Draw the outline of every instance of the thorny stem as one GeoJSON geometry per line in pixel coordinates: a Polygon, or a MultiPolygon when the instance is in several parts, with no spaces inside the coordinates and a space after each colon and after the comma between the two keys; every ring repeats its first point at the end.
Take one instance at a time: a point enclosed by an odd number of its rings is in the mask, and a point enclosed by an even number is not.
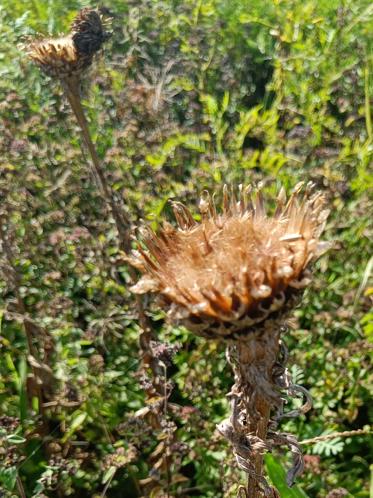
{"type": "MultiPolygon", "coordinates": [[[[227,358],[233,369],[235,376],[235,382],[228,396],[231,402],[231,415],[229,419],[223,421],[218,427],[219,431],[225,436],[232,445],[238,466],[247,473],[248,477],[247,485],[245,491],[245,498],[275,498],[279,496],[277,491],[267,483],[263,470],[263,454],[276,446],[287,445],[293,454],[293,467],[288,471],[287,481],[290,486],[298,474],[302,471],[303,461],[299,445],[295,438],[288,434],[283,434],[276,431],[277,423],[284,417],[293,417],[305,412],[312,406],[307,392],[299,386],[293,385],[284,364],[287,358],[285,348],[280,339],[281,332],[274,321],[268,321],[267,326],[258,331],[249,331],[245,338],[232,341],[227,348],[227,358]],[[283,414],[283,399],[280,391],[284,391],[290,396],[299,396],[299,392],[306,397],[306,403],[299,409],[283,414]]],[[[244,489],[241,485],[240,492],[244,489]]]]}
{"type": "MultiPolygon", "coordinates": [[[[237,356],[238,364],[236,374],[236,383],[242,392],[242,406],[245,418],[243,422],[250,437],[255,439],[260,444],[266,445],[268,427],[270,418],[271,404],[268,394],[264,391],[266,384],[271,382],[272,370],[277,358],[279,350],[279,334],[273,334],[273,339],[269,342],[264,333],[262,337],[254,338],[250,341],[242,341],[237,344],[237,356]],[[259,388],[262,381],[262,389],[259,388]]],[[[247,489],[247,498],[263,498],[263,454],[264,448],[260,447],[255,451],[254,446],[256,441],[252,438],[252,472],[248,474],[247,489]]]]}

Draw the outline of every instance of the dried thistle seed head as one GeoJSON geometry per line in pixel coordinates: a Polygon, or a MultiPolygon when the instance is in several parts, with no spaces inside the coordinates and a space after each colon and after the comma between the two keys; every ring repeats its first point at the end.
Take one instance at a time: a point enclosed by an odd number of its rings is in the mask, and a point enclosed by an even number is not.
{"type": "Polygon", "coordinates": [[[144,275],[132,289],[136,293],[155,292],[161,294],[172,318],[182,320],[187,326],[204,335],[228,336],[245,333],[293,305],[295,295],[310,283],[309,264],[326,249],[326,245],[319,240],[328,214],[324,207],[324,197],[319,193],[311,193],[310,185],[301,195],[302,186],[298,185],[288,200],[282,188],[277,199],[277,208],[272,216],[267,214],[262,190],[239,187],[239,196],[224,186],[222,211],[218,212],[213,198],[205,191],[200,202],[201,222],[197,223],[186,207],[179,203],[173,203],[173,209],[178,225],[177,229],[166,223],[157,234],[144,227],[140,235],[141,242],[130,260],[144,275]]]}
{"type": "Polygon", "coordinates": [[[72,39],[70,36],[59,38],[54,38],[35,40],[25,47],[26,52],[31,59],[47,74],[52,77],[61,79],[65,79],[75,75],[79,75],[92,63],[92,58],[87,56],[81,56],[76,49],[72,39]]]}
{"type": "Polygon", "coordinates": [[[109,39],[110,35],[104,28],[102,17],[98,10],[87,8],[82,9],[74,20],[71,26],[71,34],[73,42],[77,50],[81,54],[91,56],[101,48],[103,43],[109,39]]]}
{"type": "Polygon", "coordinates": [[[82,72],[92,64],[94,54],[100,49],[102,45],[108,38],[109,34],[104,30],[101,17],[98,11],[90,8],[86,8],[81,10],[73,22],[71,28],[71,33],[65,37],[40,39],[32,41],[24,45],[24,49],[29,56],[36,64],[40,66],[45,73],[53,77],[61,79],[65,79],[75,76],[80,76],[82,72]]]}

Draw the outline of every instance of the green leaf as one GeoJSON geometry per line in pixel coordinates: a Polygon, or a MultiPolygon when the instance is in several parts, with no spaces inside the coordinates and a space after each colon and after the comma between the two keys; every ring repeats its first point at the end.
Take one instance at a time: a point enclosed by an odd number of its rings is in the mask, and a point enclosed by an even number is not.
{"type": "Polygon", "coordinates": [[[14,380],[17,384],[18,380],[18,376],[17,371],[12,358],[10,354],[6,352],[5,357],[5,363],[7,367],[12,373],[14,376],[14,380]]]}
{"type": "Polygon", "coordinates": [[[283,467],[277,458],[270,454],[265,455],[265,461],[267,469],[268,474],[271,480],[273,485],[276,487],[280,494],[281,498],[308,498],[307,494],[296,486],[289,488],[286,482],[286,473],[283,467]]]}
{"type": "Polygon", "coordinates": [[[17,475],[17,467],[13,466],[9,468],[0,468],[0,481],[8,491],[12,491],[14,489],[16,481],[17,475]]]}
{"type": "Polygon", "coordinates": [[[22,437],[15,434],[13,434],[6,437],[7,441],[11,444],[22,444],[26,442],[26,439],[22,437]]]}
{"type": "Polygon", "coordinates": [[[298,384],[302,384],[300,383],[304,382],[304,373],[302,369],[297,365],[292,365],[291,370],[290,368],[291,374],[291,376],[293,383],[298,384]]]}
{"type": "Polygon", "coordinates": [[[61,440],[64,444],[74,433],[84,422],[87,416],[87,413],[77,413],[75,417],[72,421],[71,425],[69,429],[66,433],[61,440]]]}
{"type": "Polygon", "coordinates": [[[146,158],[147,162],[156,169],[162,168],[168,158],[173,156],[177,148],[181,146],[187,149],[202,153],[205,149],[205,142],[210,140],[208,134],[179,134],[172,136],[162,145],[157,153],[147,155],[146,158]]]}
{"type": "Polygon", "coordinates": [[[223,101],[222,99],[221,112],[223,113],[227,110],[229,103],[230,98],[229,94],[230,93],[226,91],[224,94],[223,101]]]}
{"type": "Polygon", "coordinates": [[[18,372],[18,381],[19,403],[19,413],[20,419],[22,423],[26,420],[27,416],[28,406],[26,389],[27,375],[27,365],[26,358],[22,357],[20,361],[18,372]]]}
{"type": "Polygon", "coordinates": [[[112,479],[115,474],[117,467],[113,466],[110,466],[108,470],[104,473],[102,481],[102,484],[105,484],[112,479]]]}
{"type": "Polygon", "coordinates": [[[217,101],[213,96],[206,94],[205,94],[201,96],[201,100],[204,105],[205,111],[208,115],[209,116],[215,116],[218,112],[218,105],[217,101]]]}
{"type": "MultiPolygon", "coordinates": [[[[344,445],[344,441],[340,437],[336,437],[336,438],[324,441],[319,441],[313,446],[312,453],[320,455],[325,455],[328,457],[332,455],[335,455],[343,451],[344,445]]],[[[328,430],[322,434],[328,434],[329,432],[328,430]]]]}

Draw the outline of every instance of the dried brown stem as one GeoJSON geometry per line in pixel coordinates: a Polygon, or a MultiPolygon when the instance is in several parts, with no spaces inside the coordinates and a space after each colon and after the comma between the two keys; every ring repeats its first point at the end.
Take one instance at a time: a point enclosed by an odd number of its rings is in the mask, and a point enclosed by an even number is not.
{"type": "MultiPolygon", "coordinates": [[[[260,415],[260,419],[254,419],[250,424],[250,433],[253,434],[262,441],[266,441],[271,408],[269,403],[263,398],[257,400],[257,410],[260,415]]],[[[259,484],[260,481],[263,477],[263,455],[260,451],[254,455],[253,460],[254,474],[248,476],[247,487],[247,498],[259,498],[263,496],[259,484]]]]}
{"type": "Polygon", "coordinates": [[[292,385],[287,371],[281,361],[286,361],[286,357],[281,359],[284,348],[281,343],[280,336],[281,329],[277,326],[275,321],[268,321],[263,329],[247,333],[244,339],[231,342],[227,349],[227,357],[233,369],[235,376],[235,382],[229,395],[232,410],[230,418],[219,424],[218,429],[228,440],[232,445],[238,466],[247,473],[248,477],[247,485],[245,490],[246,498],[274,498],[278,496],[277,490],[268,485],[264,475],[263,464],[263,454],[275,446],[285,445],[289,447],[293,455],[294,463],[288,474],[288,482],[290,486],[297,475],[301,472],[303,463],[299,445],[293,436],[276,432],[277,422],[286,416],[296,416],[310,408],[310,402],[307,396],[305,405],[300,409],[283,415],[283,399],[281,393],[282,389],[289,395],[298,396],[299,392],[305,394],[299,386],[292,385]]]}
{"type": "Polygon", "coordinates": [[[20,497],[21,498],[27,498],[23,484],[20,476],[18,475],[17,474],[16,481],[17,487],[20,497]]]}
{"type": "MultiPolygon", "coordinates": [[[[90,132],[88,124],[81,101],[80,92],[80,81],[78,77],[71,76],[62,81],[66,95],[81,130],[83,140],[89,152],[92,162],[92,170],[103,196],[104,200],[108,206],[113,216],[117,228],[120,248],[123,252],[128,253],[131,247],[130,232],[131,229],[130,222],[125,215],[124,208],[121,202],[116,199],[114,194],[108,183],[95,146],[91,138],[90,132]]],[[[145,363],[152,368],[151,361],[147,359],[149,355],[150,347],[149,343],[152,338],[151,329],[145,313],[142,297],[136,294],[136,304],[138,311],[140,325],[143,331],[140,341],[140,346],[142,350],[145,363]]],[[[136,273],[131,266],[129,269],[131,280],[136,281],[136,273]]]]}
{"type": "Polygon", "coordinates": [[[319,436],[313,438],[300,441],[299,444],[302,445],[314,444],[318,442],[326,441],[331,440],[338,438],[345,437],[352,437],[362,435],[367,435],[372,433],[372,430],[366,429],[357,429],[357,430],[337,432],[332,433],[319,436]]]}
{"type": "Polygon", "coordinates": [[[80,92],[80,82],[78,77],[70,77],[63,80],[65,92],[68,100],[77,120],[82,133],[82,137],[91,157],[94,176],[97,180],[105,201],[110,209],[117,227],[121,249],[127,252],[130,248],[130,222],[125,216],[123,206],[121,206],[115,198],[114,194],[107,182],[106,177],[96,150],[96,148],[92,141],[87,121],[81,101],[80,92]]]}
{"type": "MultiPolygon", "coordinates": [[[[62,81],[66,95],[81,130],[83,139],[92,160],[92,171],[100,189],[103,197],[114,219],[118,233],[119,247],[127,255],[131,248],[131,226],[130,221],[125,215],[124,206],[115,196],[106,179],[105,173],[90,134],[89,128],[80,97],[80,80],[76,77],[70,77],[62,81]]],[[[135,296],[140,326],[142,330],[139,339],[142,361],[140,371],[146,375],[148,370],[152,372],[151,386],[145,390],[148,399],[154,399],[154,397],[164,397],[166,408],[168,395],[165,390],[162,380],[162,368],[158,360],[154,355],[152,349],[152,341],[154,341],[154,335],[148,319],[145,313],[143,298],[140,294],[135,296]]],[[[150,423],[154,430],[162,430],[162,421],[168,415],[155,407],[149,417],[150,423]]],[[[167,490],[171,481],[170,472],[170,456],[167,449],[162,457],[162,468],[164,468],[167,482],[167,490]]],[[[129,267],[130,278],[136,282],[136,271],[133,267],[129,267]]],[[[169,445],[175,437],[175,431],[167,438],[169,445]]],[[[151,478],[147,491],[155,485],[151,478]]]]}
{"type": "Polygon", "coordinates": [[[263,471],[263,453],[265,448],[271,409],[277,396],[270,385],[272,381],[272,371],[278,356],[280,346],[279,339],[279,333],[273,330],[269,332],[265,330],[262,334],[254,335],[249,341],[240,341],[237,346],[237,353],[238,367],[236,373],[236,382],[241,392],[245,418],[244,425],[247,429],[247,434],[252,441],[252,456],[251,463],[253,472],[249,473],[247,485],[247,498],[263,498],[263,484],[264,480],[263,471]],[[255,451],[254,445],[262,445],[255,451]]]}

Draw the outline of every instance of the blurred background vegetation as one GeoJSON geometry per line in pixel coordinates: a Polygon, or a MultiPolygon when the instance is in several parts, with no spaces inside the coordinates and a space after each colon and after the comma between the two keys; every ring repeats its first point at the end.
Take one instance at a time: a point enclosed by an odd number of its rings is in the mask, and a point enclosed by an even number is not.
{"type": "MultiPolygon", "coordinates": [[[[334,240],[334,248],[318,264],[313,288],[307,293],[287,335],[292,376],[311,391],[315,408],[306,416],[283,426],[303,440],[330,433],[363,429],[366,433],[305,445],[306,470],[293,491],[281,485],[288,455],[267,457],[268,472],[284,497],[373,497],[370,468],[373,444],[369,430],[373,414],[372,394],[373,290],[370,278],[372,267],[372,56],[373,4],[368,0],[126,0],[107,0],[104,6],[110,11],[112,37],[86,79],[84,97],[91,127],[110,183],[123,200],[134,225],[142,219],[155,226],[171,212],[167,200],[174,197],[194,207],[203,188],[218,190],[223,183],[264,181],[271,192],[282,182],[288,189],[300,180],[311,180],[326,193],[332,210],[326,237],[334,240]]],[[[139,415],[155,401],[144,397],[143,388],[147,381],[137,374],[140,362],[138,344],[139,328],[129,286],[129,273],[118,248],[115,226],[89,172],[78,129],[59,85],[41,74],[17,47],[28,35],[66,32],[75,14],[89,2],[68,0],[2,0],[0,7],[0,156],[1,222],[8,241],[8,252],[3,243],[0,289],[0,496],[83,497],[193,496],[211,498],[236,496],[239,478],[226,445],[214,429],[228,411],[225,396],[233,380],[222,346],[197,339],[185,330],[169,326],[154,304],[149,315],[160,340],[179,349],[165,369],[174,386],[163,426],[155,431],[139,415]],[[43,410],[37,404],[35,376],[51,389],[43,410]],[[33,357],[26,339],[24,320],[34,329],[33,357]],[[167,469],[157,464],[157,453],[168,452],[167,469]],[[163,445],[169,426],[175,434],[172,445],[163,445]],[[21,315],[15,300],[21,299],[25,308],[21,315]]]]}

